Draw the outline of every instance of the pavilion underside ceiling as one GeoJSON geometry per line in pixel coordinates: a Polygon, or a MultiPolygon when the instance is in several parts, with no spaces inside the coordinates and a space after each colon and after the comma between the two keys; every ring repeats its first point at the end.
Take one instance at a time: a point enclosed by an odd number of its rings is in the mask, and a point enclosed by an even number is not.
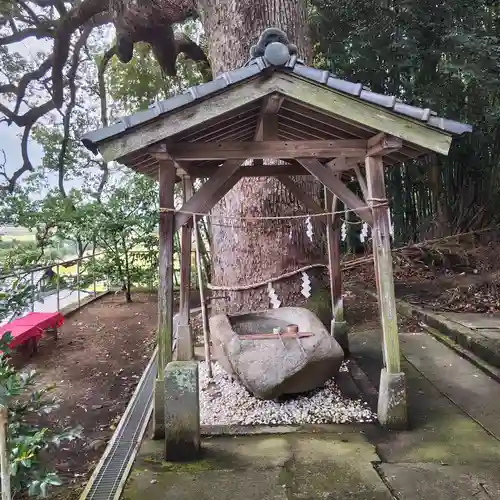
{"type": "MultiPolygon", "coordinates": [[[[285,98],[282,103],[277,114],[277,134],[278,140],[286,141],[370,139],[376,135],[379,131],[349,121],[342,117],[328,115],[289,99],[285,98]]],[[[217,143],[225,141],[241,141],[250,142],[255,140],[257,126],[261,115],[262,100],[252,103],[176,135],[170,139],[169,143],[217,143]]],[[[121,158],[120,162],[137,172],[157,179],[159,162],[152,153],[151,147],[121,158]]],[[[384,162],[386,166],[399,164],[405,161],[426,155],[429,151],[404,141],[402,147],[397,151],[384,156],[384,162]]],[[[221,160],[197,160],[199,161],[179,162],[179,167],[186,167],[186,171],[195,172],[196,176],[203,177],[204,172],[209,176],[223,161],[221,160]]],[[[346,179],[352,176],[347,170],[343,175],[346,179]]],[[[320,159],[324,162],[334,159],[329,157],[320,159]]],[[[364,158],[360,158],[359,163],[363,167],[364,158]]]]}

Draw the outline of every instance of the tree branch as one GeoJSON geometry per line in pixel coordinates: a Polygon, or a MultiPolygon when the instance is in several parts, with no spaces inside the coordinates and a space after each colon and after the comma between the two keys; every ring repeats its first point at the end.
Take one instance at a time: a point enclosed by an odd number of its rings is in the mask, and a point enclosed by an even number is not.
{"type": "Polygon", "coordinates": [[[0,189],[7,191],[10,195],[14,192],[17,182],[24,173],[29,171],[33,171],[33,167],[28,154],[28,145],[29,137],[31,130],[32,124],[25,127],[21,141],[21,149],[23,161],[23,165],[17,170],[14,173],[9,179],[5,172],[2,172],[3,177],[7,180],[7,184],[0,189]]]}
{"type": "MultiPolygon", "coordinates": [[[[26,90],[28,86],[32,81],[41,79],[52,66],[52,61],[50,55],[37,69],[25,74],[20,80],[17,86],[10,84],[0,86],[1,93],[16,93],[16,104],[13,112],[10,112],[14,115],[18,115],[19,110],[25,95],[26,90]]],[[[4,112],[5,116],[10,116],[9,114],[4,112]]]]}
{"type": "Polygon", "coordinates": [[[94,17],[107,11],[109,7],[107,3],[102,0],[83,0],[83,2],[72,8],[62,20],[56,32],[53,53],[52,81],[53,85],[53,99],[56,107],[59,108],[63,105],[63,71],[64,65],[68,57],[71,37],[76,30],[87,23],[94,17]]]}
{"type": "Polygon", "coordinates": [[[34,37],[38,39],[54,37],[55,32],[52,26],[45,26],[31,27],[19,31],[15,31],[10,35],[5,36],[0,38],[0,46],[6,45],[19,42],[24,40],[27,38],[34,37]]]}
{"type": "Polygon", "coordinates": [[[105,52],[102,59],[99,64],[98,69],[98,83],[101,112],[101,122],[103,127],[108,127],[107,104],[107,95],[105,81],[104,77],[107,66],[112,58],[116,53],[116,46],[113,46],[105,52]]]}
{"type": "Polygon", "coordinates": [[[52,100],[50,100],[39,106],[33,108],[28,111],[22,115],[18,115],[14,113],[4,105],[0,103],[0,112],[4,114],[7,117],[5,121],[9,124],[13,123],[20,127],[31,126],[40,118],[55,108],[54,104],[52,100]]]}
{"type": "Polygon", "coordinates": [[[208,79],[212,80],[212,74],[209,60],[208,59],[202,48],[182,32],[177,32],[174,37],[175,41],[176,55],[184,54],[187,58],[196,62],[203,63],[201,66],[205,81],[207,80],[207,72],[208,74],[208,79]]]}
{"type": "MultiPolygon", "coordinates": [[[[70,70],[68,73],[68,77],[70,92],[70,100],[66,109],[63,121],[63,137],[58,157],[58,186],[62,196],[67,199],[67,194],[64,185],[65,163],[66,156],[70,135],[71,115],[76,103],[76,86],[75,81],[80,59],[80,53],[88,38],[93,28],[93,25],[87,25],[82,34],[76,43],[74,48],[70,70]]],[[[72,204],[72,208],[75,209],[75,208],[72,204]]]]}

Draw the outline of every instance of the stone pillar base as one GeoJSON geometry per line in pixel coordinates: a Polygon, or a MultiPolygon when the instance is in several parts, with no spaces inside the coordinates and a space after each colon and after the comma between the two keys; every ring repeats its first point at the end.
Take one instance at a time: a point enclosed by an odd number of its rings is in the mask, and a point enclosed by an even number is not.
{"type": "Polygon", "coordinates": [[[408,423],[406,385],[405,374],[401,372],[399,373],[388,373],[384,367],[381,372],[378,402],[378,419],[381,426],[390,429],[399,430],[408,429],[408,423]]]}
{"type": "Polygon", "coordinates": [[[348,326],[347,322],[343,321],[337,321],[332,318],[330,331],[332,335],[342,348],[344,351],[345,358],[349,357],[350,355],[348,336],[348,326]]]}
{"type": "Polygon", "coordinates": [[[152,430],[152,439],[156,440],[165,439],[164,414],[164,381],[156,379],[154,385],[153,401],[152,430]]]}
{"type": "Polygon", "coordinates": [[[194,361],[174,361],[169,363],[165,369],[165,395],[164,399],[165,427],[165,460],[170,461],[186,461],[198,458],[200,450],[200,419],[199,396],[199,380],[198,363],[194,361]]]}

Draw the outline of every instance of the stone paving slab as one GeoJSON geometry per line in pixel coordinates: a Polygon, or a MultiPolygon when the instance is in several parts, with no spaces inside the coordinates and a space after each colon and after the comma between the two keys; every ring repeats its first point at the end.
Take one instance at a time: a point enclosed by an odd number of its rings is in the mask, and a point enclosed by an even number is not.
{"type": "Polygon", "coordinates": [[[381,464],[379,468],[397,498],[408,500],[427,500],[431,499],[446,500],[500,500],[500,476],[498,464],[490,467],[458,466],[442,466],[435,464],[381,464]]]}
{"type": "Polygon", "coordinates": [[[373,462],[378,460],[375,449],[362,433],[347,432],[335,434],[291,434],[279,436],[217,437],[203,441],[204,455],[201,461],[183,464],[161,461],[163,443],[147,441],[142,446],[122,498],[126,500],[160,499],[193,500],[217,499],[222,500],[314,500],[318,499],[375,500],[392,500],[392,496],[374,468],[373,462]]]}
{"type": "Polygon", "coordinates": [[[488,431],[500,440],[500,384],[488,376],[476,366],[461,357],[427,333],[418,334],[400,334],[401,348],[406,359],[416,368],[443,394],[468,415],[474,419],[488,431]]]}
{"type": "Polygon", "coordinates": [[[440,312],[440,314],[449,319],[472,329],[499,329],[499,335],[500,333],[500,315],[492,315],[480,313],[468,313],[440,312]]]}
{"type": "MultiPolygon", "coordinates": [[[[481,462],[500,462],[500,443],[480,423],[469,416],[449,398],[454,398],[493,430],[500,426],[495,420],[496,409],[500,402],[498,397],[499,385],[454,352],[438,342],[429,334],[423,333],[419,335],[400,334],[403,370],[407,377],[410,431],[392,432],[380,437],[375,437],[378,453],[383,461],[391,463],[403,462],[414,463],[424,462],[454,464],[481,462]],[[412,363],[419,367],[420,372],[412,363]]],[[[358,364],[367,374],[373,385],[377,388],[382,361],[379,330],[373,328],[353,331],[350,336],[350,348],[358,364]]]]}

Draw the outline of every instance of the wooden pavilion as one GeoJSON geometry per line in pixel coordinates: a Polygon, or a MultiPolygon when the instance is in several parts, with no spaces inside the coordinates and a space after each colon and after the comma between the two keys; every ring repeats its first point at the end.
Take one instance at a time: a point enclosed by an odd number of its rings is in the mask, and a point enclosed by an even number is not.
{"type": "MultiPolygon", "coordinates": [[[[404,376],[401,371],[390,240],[389,216],[384,181],[384,169],[432,152],[447,155],[454,136],[472,131],[470,126],[439,117],[430,110],[404,104],[394,97],[372,92],[361,84],[342,80],[328,72],[306,66],[297,56],[295,46],[287,42],[286,35],[266,30],[253,50],[251,60],[243,67],[218,76],[211,82],[190,88],[184,93],[157,103],[148,109],[124,118],[109,127],[85,134],[83,143],[95,153],[99,152],[106,161],[118,161],[138,172],[158,179],[160,192],[160,222],[158,342],[158,368],[155,399],[155,433],[159,438],[164,432],[163,423],[164,369],[172,359],[173,277],[173,239],[175,231],[181,230],[181,299],[178,335],[178,359],[190,359],[192,351],[189,323],[189,276],[193,213],[208,212],[243,176],[276,176],[311,213],[325,212],[317,202],[299,188],[290,176],[312,175],[326,187],[328,212],[340,200],[372,228],[374,254],[385,366],[381,376],[378,413],[380,423],[389,427],[406,425],[406,398],[404,376]],[[354,170],[363,194],[362,200],[342,182],[342,174],[354,170]],[[183,181],[185,201],[180,211],[174,212],[174,183],[183,181]],[[193,195],[191,181],[197,178],[209,178],[193,195]]],[[[341,315],[335,308],[341,293],[338,243],[339,231],[334,231],[332,216],[326,218],[333,311],[341,315]]],[[[347,340],[339,337],[339,342],[345,346],[347,340]]]]}

